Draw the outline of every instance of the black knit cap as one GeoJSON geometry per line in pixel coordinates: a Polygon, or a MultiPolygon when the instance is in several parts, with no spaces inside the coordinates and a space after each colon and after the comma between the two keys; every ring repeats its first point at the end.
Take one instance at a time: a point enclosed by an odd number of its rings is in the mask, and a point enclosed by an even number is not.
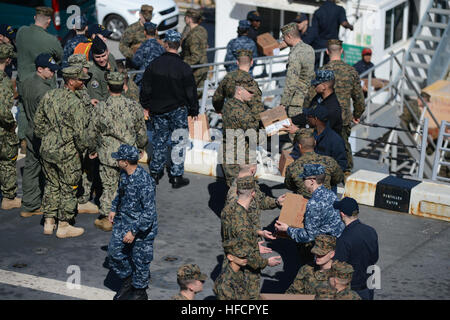
{"type": "Polygon", "coordinates": [[[102,54],[107,51],[107,46],[103,40],[99,37],[95,37],[92,44],[91,51],[92,49],[92,54],[97,54],[95,55],[102,54]]]}

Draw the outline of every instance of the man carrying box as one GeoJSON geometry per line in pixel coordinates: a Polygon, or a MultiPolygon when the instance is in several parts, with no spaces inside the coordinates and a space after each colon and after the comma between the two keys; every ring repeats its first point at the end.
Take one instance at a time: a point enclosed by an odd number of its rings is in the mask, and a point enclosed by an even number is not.
{"type": "Polygon", "coordinates": [[[304,258],[307,263],[312,263],[311,249],[315,239],[318,234],[329,234],[339,238],[345,227],[344,223],[340,220],[339,212],[333,208],[333,203],[337,200],[337,196],[330,190],[323,186],[325,179],[325,170],[323,166],[319,164],[305,164],[303,172],[300,176],[304,181],[305,187],[312,195],[307,204],[304,219],[304,228],[293,228],[278,220],[276,222],[275,227],[277,231],[285,231],[294,240],[298,243],[302,243],[304,248],[304,258]]]}

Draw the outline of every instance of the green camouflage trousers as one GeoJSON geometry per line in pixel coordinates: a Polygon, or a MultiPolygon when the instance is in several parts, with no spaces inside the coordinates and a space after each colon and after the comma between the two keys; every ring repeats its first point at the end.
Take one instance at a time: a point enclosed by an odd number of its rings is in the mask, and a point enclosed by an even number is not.
{"type": "Polygon", "coordinates": [[[69,221],[74,217],[77,207],[77,200],[76,195],[78,184],[82,174],[81,163],[78,153],[76,153],[65,161],[57,164],[48,162],[43,158],[43,168],[46,180],[46,184],[44,189],[44,193],[42,203],[42,209],[45,218],[56,218],[60,221],[69,221]]]}
{"type": "Polygon", "coordinates": [[[4,198],[13,199],[15,198],[17,190],[17,180],[16,163],[16,159],[12,160],[0,160],[0,185],[2,194],[4,198]]]}
{"type": "Polygon", "coordinates": [[[343,126],[342,128],[342,132],[341,137],[343,138],[347,155],[347,167],[345,171],[349,171],[351,172],[353,168],[353,160],[351,146],[349,143],[348,139],[349,139],[351,133],[351,129],[350,126],[343,126]]]}
{"type": "Polygon", "coordinates": [[[198,98],[199,100],[202,96],[204,81],[206,80],[208,73],[208,69],[207,67],[205,68],[198,68],[193,70],[194,79],[197,87],[197,89],[201,89],[202,90],[198,91],[198,98]]]}
{"type": "Polygon", "coordinates": [[[247,286],[244,273],[242,269],[235,272],[231,267],[226,257],[225,257],[221,273],[215,281],[213,290],[216,296],[217,300],[248,300],[249,296],[247,290],[247,286]]]}
{"type": "Polygon", "coordinates": [[[1,136],[0,139],[0,187],[3,197],[10,199],[14,199],[16,195],[17,189],[17,179],[16,162],[18,154],[18,144],[16,138],[13,141],[11,137],[5,136],[1,136]]]}
{"type": "Polygon", "coordinates": [[[119,167],[111,167],[106,165],[100,164],[99,170],[101,182],[103,190],[102,194],[100,198],[100,207],[99,211],[101,216],[108,216],[111,208],[111,204],[115,197],[117,191],[120,173],[119,167]]]}

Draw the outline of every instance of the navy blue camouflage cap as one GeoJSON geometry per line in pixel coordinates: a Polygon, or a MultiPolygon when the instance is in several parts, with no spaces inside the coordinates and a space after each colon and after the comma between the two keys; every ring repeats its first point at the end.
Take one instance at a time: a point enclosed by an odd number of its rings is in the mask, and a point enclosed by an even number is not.
{"type": "Polygon", "coordinates": [[[73,19],[74,25],[74,26],[77,30],[81,30],[85,29],[88,24],[88,21],[86,17],[78,15],[73,19]]]}
{"type": "Polygon", "coordinates": [[[350,216],[357,215],[359,212],[359,208],[358,204],[356,200],[350,197],[344,197],[343,199],[339,201],[335,201],[332,206],[345,214],[345,215],[350,216]]]}
{"type": "Polygon", "coordinates": [[[157,25],[155,23],[149,22],[145,22],[144,25],[145,30],[148,31],[153,31],[157,29],[157,25]]]}
{"type": "Polygon", "coordinates": [[[121,160],[138,161],[139,159],[139,150],[135,147],[130,145],[124,144],[122,144],[119,148],[117,152],[115,152],[111,153],[111,157],[117,160],[121,160]]]}
{"type": "Polygon", "coordinates": [[[311,82],[311,85],[315,86],[325,82],[330,81],[335,79],[334,72],[335,71],[329,70],[318,70],[314,73],[316,74],[315,80],[314,78],[311,82]]]}
{"type": "Polygon", "coordinates": [[[251,24],[248,20],[240,20],[239,23],[238,27],[241,29],[244,29],[245,30],[250,28],[251,24]]]}
{"type": "Polygon", "coordinates": [[[38,55],[35,60],[35,64],[36,68],[39,67],[43,67],[43,68],[47,67],[52,71],[54,72],[60,69],[59,65],[57,64],[56,63],[53,57],[48,53],[42,53],[38,55]]]}
{"type": "Polygon", "coordinates": [[[293,21],[293,22],[300,23],[304,21],[305,21],[309,20],[307,15],[305,13],[301,13],[296,16],[296,17],[293,21]]]}
{"type": "Polygon", "coordinates": [[[325,174],[325,170],[323,166],[319,164],[305,164],[303,167],[303,172],[298,176],[303,179],[303,178],[314,177],[318,175],[325,174]]]}
{"type": "Polygon", "coordinates": [[[91,39],[94,34],[101,34],[106,37],[110,36],[112,33],[112,32],[106,29],[103,25],[97,24],[90,24],[86,33],[86,36],[91,39]]]}
{"type": "Polygon", "coordinates": [[[254,21],[260,21],[262,20],[260,16],[259,12],[258,12],[254,10],[249,12],[248,12],[247,16],[247,20],[254,21]]]}
{"type": "Polygon", "coordinates": [[[325,106],[321,104],[317,104],[313,111],[312,116],[324,122],[328,121],[328,114],[329,116],[328,110],[325,106]]]}
{"type": "Polygon", "coordinates": [[[7,37],[10,40],[14,40],[16,36],[16,32],[15,31],[10,25],[4,24],[0,24],[0,34],[7,37]]]}
{"type": "Polygon", "coordinates": [[[176,42],[180,42],[181,40],[181,34],[178,32],[172,29],[171,29],[167,31],[165,35],[165,41],[176,42]]]}

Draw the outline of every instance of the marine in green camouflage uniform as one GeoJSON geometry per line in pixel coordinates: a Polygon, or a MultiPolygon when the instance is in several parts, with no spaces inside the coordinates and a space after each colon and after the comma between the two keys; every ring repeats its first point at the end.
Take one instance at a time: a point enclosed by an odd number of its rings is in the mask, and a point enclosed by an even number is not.
{"type": "Polygon", "coordinates": [[[91,48],[91,52],[93,56],[93,63],[89,70],[90,73],[92,73],[92,77],[86,85],[89,95],[92,99],[96,99],[100,101],[105,101],[109,96],[108,86],[105,75],[110,72],[114,72],[118,71],[118,67],[114,57],[112,53],[110,53],[105,43],[99,37],[95,37],[91,48]],[[108,59],[106,65],[99,65],[94,57],[97,55],[101,56],[106,54],[108,55],[108,59]]]}
{"type": "Polygon", "coordinates": [[[341,262],[336,260],[337,261],[333,261],[331,268],[331,275],[329,280],[328,291],[330,294],[334,294],[334,300],[361,300],[361,298],[355,291],[351,290],[350,285],[354,269],[351,265],[345,262],[341,262]]]}
{"type": "Polygon", "coordinates": [[[22,185],[23,195],[22,204],[23,210],[20,215],[23,217],[29,217],[35,214],[43,214],[40,210],[45,183],[44,172],[43,172],[39,150],[41,142],[34,134],[34,125],[33,120],[39,104],[43,96],[50,90],[57,88],[56,84],[52,75],[50,67],[55,71],[59,68],[49,54],[41,54],[37,60],[36,69],[35,74],[27,79],[23,82],[22,95],[23,104],[28,124],[25,135],[27,146],[27,153],[25,159],[25,165],[23,170],[22,185]],[[39,67],[43,68],[40,74],[38,70],[39,67]]]}
{"type": "MultiPolygon", "coordinates": [[[[222,211],[221,215],[222,229],[222,238],[224,243],[231,241],[240,241],[242,250],[244,250],[249,254],[245,257],[247,260],[247,265],[242,268],[245,279],[246,289],[249,294],[249,299],[253,300],[259,298],[260,288],[260,273],[268,264],[268,259],[263,258],[259,252],[258,237],[255,231],[255,226],[248,209],[244,208],[238,201],[234,201],[227,204],[222,211]]],[[[255,180],[248,178],[242,179],[237,180],[237,186],[238,190],[254,190],[255,180]]],[[[226,258],[221,268],[226,271],[227,265],[226,258]]]]}
{"type": "Polygon", "coordinates": [[[123,34],[119,43],[119,50],[128,61],[132,60],[135,52],[139,47],[142,43],[146,41],[146,38],[144,24],[146,22],[150,22],[152,18],[153,7],[150,5],[142,5],[140,11],[140,19],[136,22],[127,27],[123,34]]]}
{"type": "MultiPolygon", "coordinates": [[[[318,267],[315,268],[309,265],[303,265],[300,269],[296,277],[293,282],[287,290],[285,294],[315,294],[315,291],[319,288],[327,288],[329,279],[332,273],[330,268],[318,267]]],[[[324,256],[335,250],[336,246],[336,237],[322,234],[315,237],[315,244],[311,251],[314,255],[324,256]]],[[[332,256],[328,257],[331,261],[332,256]]]]}
{"type": "Polygon", "coordinates": [[[252,139],[256,139],[254,143],[258,144],[259,114],[257,118],[247,103],[251,99],[251,95],[245,99],[241,98],[243,94],[246,95],[254,89],[251,83],[241,80],[235,82],[235,94],[233,98],[228,99],[223,108],[222,114],[223,128],[223,140],[222,144],[223,154],[223,162],[222,166],[226,180],[227,185],[230,186],[233,180],[239,173],[239,164],[250,163],[256,163],[256,150],[250,150],[250,147],[255,147],[250,145],[252,139]],[[244,132],[235,131],[235,135],[227,138],[227,129],[240,130],[244,132]],[[232,143],[233,149],[232,154],[227,154],[227,142],[232,143]],[[238,146],[240,151],[243,145],[245,155],[237,154],[238,146]],[[256,136],[248,138],[244,135],[247,134],[255,134],[256,136]],[[243,90],[238,92],[238,86],[243,90]],[[245,131],[250,130],[249,133],[245,131]]]}
{"type": "MultiPolygon", "coordinates": [[[[340,60],[340,53],[336,53],[336,60],[332,58],[329,63],[320,68],[322,70],[333,70],[335,77],[335,88],[334,88],[337,98],[342,109],[342,132],[341,136],[344,141],[347,154],[347,165],[346,172],[351,172],[353,168],[353,160],[351,147],[348,141],[351,133],[351,125],[353,119],[360,119],[365,110],[365,102],[363,90],[361,86],[360,78],[358,72],[351,66],[340,60]],[[353,102],[353,116],[351,110],[351,99],[353,102]]],[[[337,48],[337,50],[342,50],[342,41],[338,40],[328,40],[328,50],[330,53],[330,48],[337,48]]],[[[311,101],[316,94],[315,90],[310,90],[307,101],[306,100],[304,106],[305,108],[310,106],[311,101]]]]}
{"type": "MultiPolygon", "coordinates": [[[[251,202],[249,208],[249,214],[255,226],[255,230],[259,230],[261,226],[260,220],[261,210],[271,210],[281,206],[275,198],[268,196],[263,192],[261,190],[257,182],[255,180],[255,196],[251,202]]],[[[236,179],[234,179],[227,194],[227,198],[226,203],[238,200],[237,192],[237,180],[239,177],[236,179]]]]}
{"type": "Polygon", "coordinates": [[[233,239],[235,240],[226,241],[222,244],[224,249],[225,255],[221,272],[215,281],[213,290],[218,300],[248,300],[251,296],[247,290],[248,285],[243,269],[248,261],[244,259],[250,254],[242,248],[242,244],[239,240],[233,239]]]}
{"type": "MultiPolygon", "coordinates": [[[[94,179],[98,177],[98,167],[96,159],[90,159],[87,150],[83,156],[82,169],[82,177],[79,190],[78,191],[78,201],[79,205],[78,210],[79,213],[84,213],[88,212],[92,213],[98,213],[98,208],[92,208],[92,212],[90,210],[86,211],[80,205],[89,203],[91,195],[91,190],[94,179]]],[[[88,126],[91,120],[94,107],[85,84],[81,89],[76,91],[75,93],[79,99],[83,102],[84,110],[84,115],[86,118],[85,122],[88,126]]],[[[86,60],[86,56],[83,54],[73,54],[68,59],[69,66],[78,66],[82,67],[85,73],[88,74],[90,68],[92,67],[93,63],[86,60]]],[[[87,126],[84,130],[88,130],[87,126]]]]}
{"type": "Polygon", "coordinates": [[[6,65],[10,63],[12,58],[16,57],[13,46],[8,44],[0,44],[0,64],[2,68],[0,70],[0,186],[3,198],[2,205],[2,209],[10,209],[20,207],[21,203],[16,197],[17,189],[17,181],[16,162],[18,154],[18,149],[19,141],[15,132],[16,126],[16,122],[11,111],[14,101],[13,84],[7,75],[4,71],[6,65]]]}
{"type": "Polygon", "coordinates": [[[74,217],[77,205],[76,193],[82,172],[81,165],[82,155],[89,143],[85,129],[86,127],[83,102],[77,97],[74,91],[81,88],[83,80],[88,78],[81,67],[74,66],[63,69],[63,77],[68,79],[64,88],[49,90],[40,101],[34,119],[35,135],[42,140],[40,150],[46,181],[42,204],[42,209],[45,218],[56,218],[61,222],[70,222],[74,217]],[[68,87],[70,80],[76,80],[72,82],[72,87],[68,87]]]}
{"type": "MultiPolygon", "coordinates": [[[[250,107],[254,117],[259,119],[259,114],[265,110],[262,101],[262,93],[257,82],[253,78],[248,71],[250,65],[242,65],[240,62],[238,69],[228,73],[225,76],[219,84],[212,98],[212,103],[214,108],[217,113],[221,113],[225,101],[233,97],[235,92],[235,83],[243,81],[249,83],[252,87],[253,97],[247,103],[250,107]]],[[[245,56],[252,59],[252,51],[243,49],[237,51],[238,56],[238,60],[245,56]]]]}
{"type": "Polygon", "coordinates": [[[112,72],[107,75],[108,85],[111,91],[111,94],[106,101],[100,101],[94,109],[89,127],[89,134],[94,144],[90,152],[97,152],[100,163],[100,177],[103,191],[100,200],[100,217],[96,220],[95,225],[99,228],[105,231],[109,231],[112,226],[108,219],[108,215],[111,208],[111,203],[115,196],[119,180],[119,175],[120,171],[116,160],[111,157],[111,153],[118,149],[121,144],[127,144],[136,147],[141,150],[145,148],[148,140],[147,136],[143,110],[140,104],[130,99],[126,98],[121,94],[113,91],[119,90],[123,88],[124,80],[123,74],[118,72],[112,72]]]}
{"type": "MultiPolygon", "coordinates": [[[[184,62],[192,66],[195,65],[208,63],[207,57],[208,39],[208,34],[205,28],[199,24],[202,18],[202,11],[197,9],[188,9],[185,16],[185,21],[188,17],[192,23],[190,24],[190,29],[185,38],[183,39],[181,47],[182,47],[181,55],[180,55],[184,62]]],[[[194,68],[193,73],[197,88],[198,89],[203,89],[203,85],[208,73],[208,67],[194,68]]],[[[200,98],[202,94],[202,91],[198,91],[198,97],[200,98]]]]}
{"type": "Polygon", "coordinates": [[[288,60],[286,77],[284,89],[280,104],[286,107],[286,111],[289,117],[295,116],[301,113],[305,97],[311,84],[311,81],[314,77],[314,68],[315,56],[314,49],[309,45],[303,42],[299,36],[299,33],[297,24],[293,22],[282,27],[281,31],[285,40],[291,48],[288,60]]]}
{"type": "Polygon", "coordinates": [[[303,174],[303,168],[304,164],[321,164],[325,169],[326,178],[325,176],[324,186],[329,189],[343,181],[344,177],[342,170],[336,161],[331,157],[318,154],[314,152],[314,147],[312,144],[314,141],[314,137],[306,135],[299,137],[300,141],[297,140],[297,135],[295,140],[299,143],[302,142],[306,145],[301,147],[302,155],[286,168],[285,181],[286,188],[302,196],[307,199],[311,198],[311,194],[305,187],[303,179],[299,177],[302,172],[303,174]],[[311,142],[312,148],[305,148],[308,142],[311,142]]]}
{"type": "Polygon", "coordinates": [[[171,298],[171,300],[195,300],[195,295],[203,290],[203,285],[204,281],[208,278],[206,274],[201,273],[199,266],[195,264],[185,264],[178,269],[177,274],[177,281],[180,287],[180,292],[176,295],[171,298]]]}

